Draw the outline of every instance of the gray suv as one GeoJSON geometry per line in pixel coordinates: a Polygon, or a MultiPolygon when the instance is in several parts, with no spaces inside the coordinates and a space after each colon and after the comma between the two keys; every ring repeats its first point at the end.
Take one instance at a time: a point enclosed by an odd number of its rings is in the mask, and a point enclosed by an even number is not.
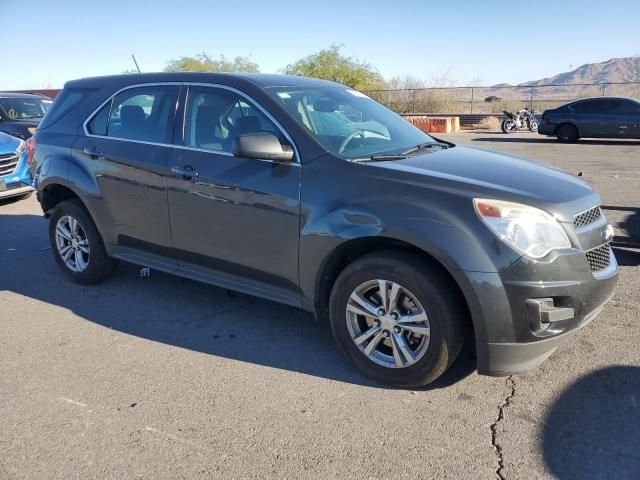
{"type": "Polygon", "coordinates": [[[385,383],[405,387],[424,385],[438,378],[453,362],[467,338],[475,344],[479,373],[506,376],[534,367],[595,316],[614,293],[618,267],[609,244],[614,232],[602,213],[598,195],[577,177],[535,162],[436,140],[361,93],[339,84],[307,78],[270,75],[187,73],[160,73],[91,78],[68,82],[38,128],[28,150],[39,201],[50,222],[49,233],[54,255],[62,270],[79,283],[96,283],[108,277],[122,260],[302,308],[329,322],[340,349],[364,373],[385,383]]]}

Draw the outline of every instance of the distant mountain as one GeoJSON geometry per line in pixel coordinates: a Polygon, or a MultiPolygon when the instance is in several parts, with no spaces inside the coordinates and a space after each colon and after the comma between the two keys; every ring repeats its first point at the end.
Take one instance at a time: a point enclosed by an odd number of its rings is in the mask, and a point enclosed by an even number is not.
{"type": "Polygon", "coordinates": [[[624,57],[611,59],[604,62],[588,64],[583,65],[571,71],[558,74],[554,76],[539,80],[526,82],[513,86],[504,83],[490,87],[491,93],[485,94],[508,98],[512,97],[516,94],[524,97],[528,95],[526,87],[536,87],[534,94],[537,99],[546,98],[552,100],[566,100],[591,96],[608,95],[616,95],[640,97],[640,84],[622,85],[603,85],[601,84],[624,82],[640,82],[640,57],[624,57]],[[582,86],[573,84],[600,84],[596,86],[582,86]]]}
{"type": "Polygon", "coordinates": [[[640,57],[624,57],[622,58],[615,58],[604,62],[587,64],[581,66],[569,72],[561,73],[557,75],[539,80],[522,83],[518,86],[537,86],[553,84],[565,85],[579,83],[605,83],[628,82],[640,82],[640,57]]]}

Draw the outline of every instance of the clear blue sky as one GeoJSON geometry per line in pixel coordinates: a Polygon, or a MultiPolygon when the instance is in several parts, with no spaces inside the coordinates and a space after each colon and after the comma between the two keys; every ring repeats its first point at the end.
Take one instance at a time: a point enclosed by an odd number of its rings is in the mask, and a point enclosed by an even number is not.
{"type": "Polygon", "coordinates": [[[259,64],[263,72],[274,72],[299,58],[336,43],[344,45],[343,53],[371,62],[386,77],[406,73],[426,78],[450,68],[452,76],[463,84],[480,77],[483,84],[517,83],[549,76],[583,64],[640,53],[640,1],[523,0],[519,1],[338,0],[294,1],[234,0],[220,1],[170,0],[40,1],[0,0],[0,89],[59,87],[67,80],[80,77],[116,73],[133,68],[130,54],[134,52],[143,71],[159,71],[172,58],[206,52],[215,56],[222,53],[228,57],[248,55],[259,64]]]}

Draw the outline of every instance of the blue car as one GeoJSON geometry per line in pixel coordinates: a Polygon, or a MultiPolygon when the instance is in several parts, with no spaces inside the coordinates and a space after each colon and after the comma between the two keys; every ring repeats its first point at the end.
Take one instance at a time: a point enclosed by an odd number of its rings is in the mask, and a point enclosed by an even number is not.
{"type": "Polygon", "coordinates": [[[10,197],[19,197],[26,198],[30,196],[34,190],[32,186],[32,179],[29,167],[27,161],[28,154],[25,142],[19,138],[0,132],[0,200],[10,197]]]}

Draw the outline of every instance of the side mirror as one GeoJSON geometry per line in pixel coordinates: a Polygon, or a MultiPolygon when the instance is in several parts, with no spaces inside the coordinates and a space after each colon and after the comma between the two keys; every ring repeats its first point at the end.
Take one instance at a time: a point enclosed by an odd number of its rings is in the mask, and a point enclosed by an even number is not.
{"type": "Polygon", "coordinates": [[[251,133],[238,135],[234,138],[232,146],[232,152],[234,156],[250,158],[276,160],[274,161],[288,162],[292,161],[294,154],[293,149],[288,145],[283,146],[275,135],[268,133],[263,132],[259,133],[251,133]]]}

